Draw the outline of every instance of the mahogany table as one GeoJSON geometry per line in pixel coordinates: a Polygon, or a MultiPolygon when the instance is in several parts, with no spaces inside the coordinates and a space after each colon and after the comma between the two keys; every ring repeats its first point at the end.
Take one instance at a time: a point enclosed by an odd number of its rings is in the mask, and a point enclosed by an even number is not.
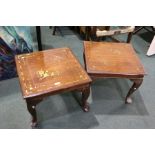
{"type": "Polygon", "coordinates": [[[125,103],[131,103],[132,101],[130,96],[131,96],[134,91],[138,89],[138,88],[142,83],[145,72],[143,67],[133,48],[131,44],[127,43],[118,43],[98,42],[84,41],[84,54],[85,68],[89,76],[94,80],[98,78],[125,78],[129,79],[134,82],[128,93],[125,99],[125,103]]]}
{"type": "Polygon", "coordinates": [[[69,48],[60,48],[56,49],[53,49],[40,52],[33,52],[35,53],[17,55],[15,58],[17,68],[17,72],[18,74],[23,97],[26,101],[27,105],[27,108],[32,117],[32,127],[34,127],[37,123],[37,119],[36,112],[35,108],[38,103],[46,96],[52,95],[58,93],[69,91],[77,90],[81,92],[82,92],[82,107],[84,111],[88,111],[89,107],[87,101],[90,91],[90,86],[91,80],[76,58],[73,54],[69,48]]]}

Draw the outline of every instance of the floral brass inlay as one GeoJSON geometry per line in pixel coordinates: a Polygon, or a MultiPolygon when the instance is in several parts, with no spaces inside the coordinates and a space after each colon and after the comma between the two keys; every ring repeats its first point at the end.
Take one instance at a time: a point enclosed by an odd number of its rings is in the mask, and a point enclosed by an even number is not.
{"type": "Polygon", "coordinates": [[[18,70],[18,74],[20,79],[22,88],[25,97],[26,96],[32,95],[38,93],[39,93],[50,90],[54,90],[65,87],[77,84],[86,83],[90,82],[91,81],[87,74],[86,73],[72,53],[68,48],[59,48],[61,49],[46,50],[48,51],[40,52],[36,52],[29,54],[25,54],[16,56],[16,62],[18,70]]]}

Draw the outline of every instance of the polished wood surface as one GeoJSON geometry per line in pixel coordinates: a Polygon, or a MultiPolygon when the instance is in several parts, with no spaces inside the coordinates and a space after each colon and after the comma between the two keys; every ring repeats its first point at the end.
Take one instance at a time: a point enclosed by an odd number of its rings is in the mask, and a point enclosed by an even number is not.
{"type": "Polygon", "coordinates": [[[143,67],[131,44],[125,43],[116,43],[100,42],[96,42],[86,41],[84,42],[84,46],[85,52],[84,50],[86,65],[86,69],[89,74],[93,73],[94,74],[101,74],[109,77],[110,75],[113,77],[143,77],[145,74],[144,68],[143,67]]]}
{"type": "Polygon", "coordinates": [[[57,49],[53,49],[40,52],[36,52],[28,54],[24,54],[18,55],[15,57],[17,69],[17,72],[19,76],[19,79],[23,95],[23,96],[26,100],[27,106],[27,108],[32,117],[32,123],[31,125],[32,127],[36,126],[37,122],[37,116],[35,108],[38,103],[43,100],[44,97],[47,96],[63,92],[76,90],[81,92],[82,94],[82,102],[81,106],[83,110],[87,112],[89,110],[89,106],[87,102],[88,97],[90,92],[90,84],[91,80],[89,76],[87,74],[74,55],[69,48],[61,48],[57,49]]]}
{"type": "Polygon", "coordinates": [[[89,77],[79,63],[75,57],[72,53],[69,48],[62,48],[58,49],[54,49],[41,52],[36,52],[29,54],[16,55],[16,64],[22,90],[24,98],[35,96],[39,95],[40,94],[67,88],[71,87],[76,85],[89,83],[91,81],[89,77]]]}
{"type": "Polygon", "coordinates": [[[125,103],[132,103],[131,95],[140,87],[143,81],[143,78],[145,74],[144,68],[134,50],[131,44],[125,43],[117,43],[97,42],[85,41],[84,44],[84,51],[83,55],[85,64],[85,68],[87,72],[91,77],[94,80],[100,78],[126,78],[132,81],[133,83],[132,87],[130,89],[125,98],[125,103]]]}

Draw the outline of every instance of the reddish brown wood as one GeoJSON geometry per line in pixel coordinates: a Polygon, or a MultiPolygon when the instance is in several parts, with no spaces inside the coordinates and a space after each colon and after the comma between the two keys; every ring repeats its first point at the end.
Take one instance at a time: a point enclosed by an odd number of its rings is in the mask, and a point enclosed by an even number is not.
{"type": "Polygon", "coordinates": [[[117,43],[97,42],[93,42],[85,41],[84,43],[85,53],[86,69],[89,74],[104,75],[105,77],[108,76],[109,78],[110,74],[112,77],[138,77],[142,76],[141,77],[145,74],[144,69],[140,62],[140,61],[135,52],[131,44],[125,43],[117,43]]]}
{"type": "Polygon", "coordinates": [[[143,78],[145,74],[144,68],[143,67],[131,44],[125,43],[117,43],[97,42],[85,41],[84,44],[84,53],[85,67],[87,72],[91,77],[94,80],[98,78],[123,78],[132,79],[134,83],[127,96],[125,100],[126,104],[130,99],[129,98],[134,91],[138,89],[138,88],[142,83],[143,78]]]}
{"type": "Polygon", "coordinates": [[[84,111],[87,112],[89,111],[89,105],[87,101],[88,98],[90,93],[90,86],[83,88],[82,91],[82,106],[84,111]]]}
{"type": "Polygon", "coordinates": [[[133,83],[133,84],[128,93],[125,100],[125,103],[132,103],[131,95],[135,92],[133,91],[135,91],[139,88],[143,81],[143,79],[132,79],[133,83]]]}
{"type": "Polygon", "coordinates": [[[131,32],[128,34],[127,43],[130,43],[133,33],[134,32],[131,32]]]}
{"type": "MultiPolygon", "coordinates": [[[[27,102],[27,106],[28,110],[32,116],[32,124],[36,124],[37,121],[35,107],[39,100],[47,96],[63,92],[70,91],[77,89],[81,89],[81,90],[85,89],[85,86],[87,88],[91,81],[91,80],[83,68],[78,61],[69,48],[58,48],[60,49],[56,49],[48,50],[40,52],[36,52],[29,54],[25,54],[19,55],[15,57],[17,69],[18,74],[22,92],[24,98],[27,102]]],[[[86,91],[82,91],[84,95],[84,99],[86,99],[88,94],[86,91]]]]}
{"type": "Polygon", "coordinates": [[[38,98],[34,99],[26,99],[27,107],[28,110],[31,115],[32,119],[31,123],[31,127],[35,127],[37,124],[37,118],[36,109],[35,109],[37,104],[43,100],[41,99],[36,99],[38,98]]]}

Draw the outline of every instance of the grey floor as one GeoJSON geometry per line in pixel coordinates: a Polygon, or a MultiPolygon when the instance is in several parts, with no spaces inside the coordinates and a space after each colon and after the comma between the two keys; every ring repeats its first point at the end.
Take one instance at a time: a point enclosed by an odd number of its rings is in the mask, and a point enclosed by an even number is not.
{"type": "MultiPolygon", "coordinates": [[[[91,94],[89,98],[90,108],[90,112],[84,113],[79,106],[80,96],[77,92],[70,92],[56,95],[45,98],[37,107],[38,123],[37,128],[46,129],[54,128],[57,129],[69,129],[69,128],[73,129],[78,128],[84,129],[95,128],[93,129],[114,128],[155,128],[155,68],[154,70],[155,62],[155,56],[147,57],[146,53],[150,43],[152,36],[146,32],[142,30],[138,35],[134,35],[132,39],[132,43],[137,53],[143,64],[148,75],[144,78],[144,82],[138,91],[133,94],[133,104],[125,105],[124,102],[125,97],[132,83],[125,79],[109,79],[99,80],[92,84],[91,90],[91,94]]],[[[30,128],[30,116],[26,108],[25,102],[22,97],[19,85],[18,78],[13,78],[13,79],[2,81],[0,83],[0,128],[25,129],[30,128]]],[[[46,49],[62,47],[70,47],[73,51],[79,60],[83,66],[83,60],[82,55],[83,47],[81,38],[66,27],[61,27],[54,37],[51,31],[48,27],[41,27],[42,37],[43,49],[46,49]]],[[[117,36],[123,40],[127,36],[117,36]]]]}

